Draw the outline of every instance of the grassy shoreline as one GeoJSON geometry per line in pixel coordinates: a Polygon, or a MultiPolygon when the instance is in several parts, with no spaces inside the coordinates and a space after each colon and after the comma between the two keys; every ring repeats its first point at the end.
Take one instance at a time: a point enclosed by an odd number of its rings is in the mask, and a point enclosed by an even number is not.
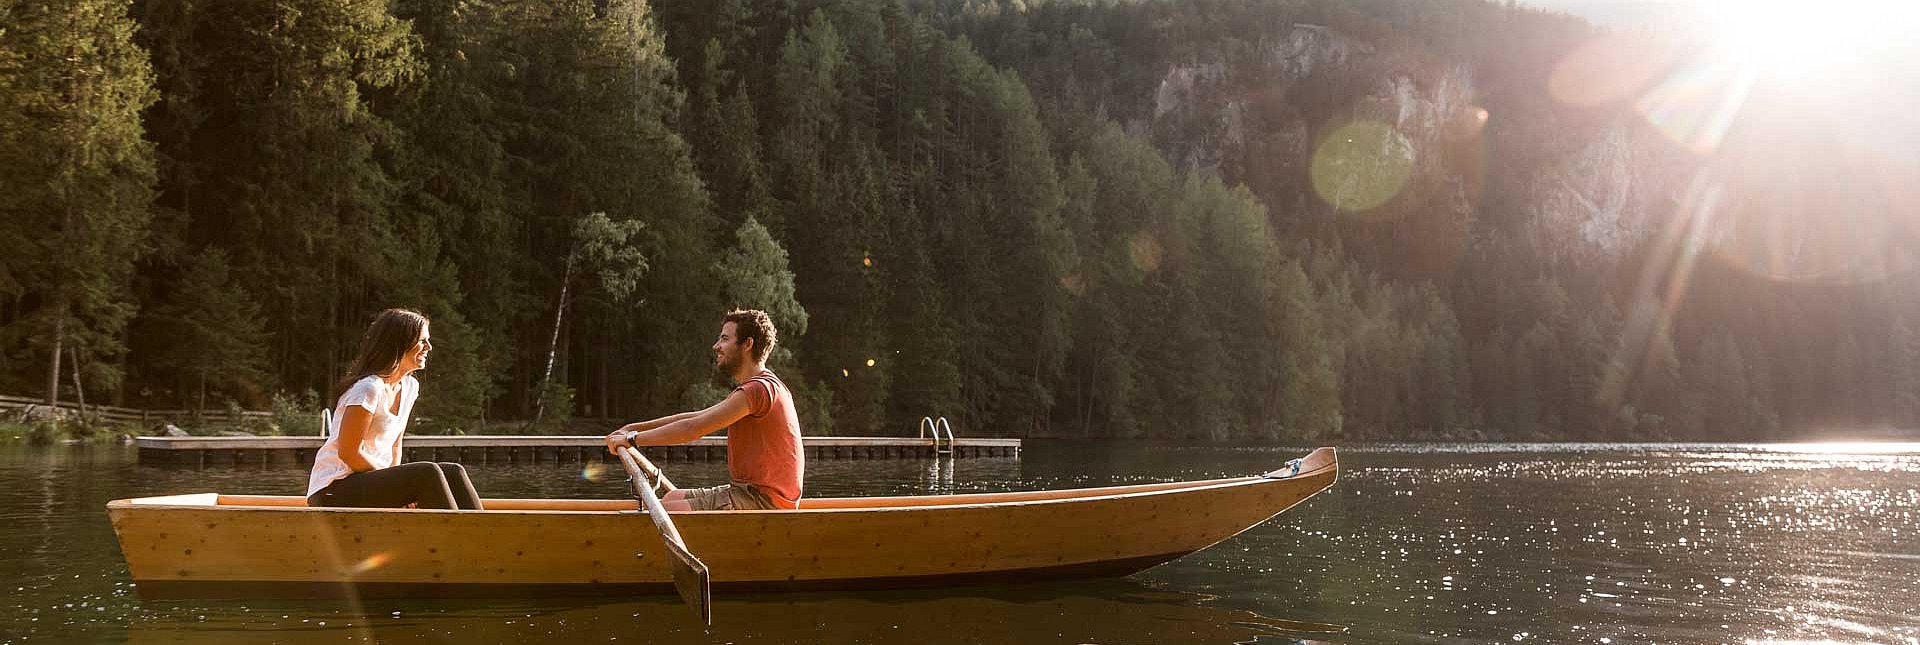
{"type": "Polygon", "coordinates": [[[142,433],[139,428],[124,424],[95,424],[0,421],[0,443],[24,443],[36,445],[48,445],[64,442],[97,443],[119,442],[142,433]]]}

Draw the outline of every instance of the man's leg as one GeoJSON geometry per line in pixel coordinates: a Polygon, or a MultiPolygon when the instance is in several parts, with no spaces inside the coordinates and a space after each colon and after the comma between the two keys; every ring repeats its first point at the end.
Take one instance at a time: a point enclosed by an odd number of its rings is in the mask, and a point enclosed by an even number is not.
{"type": "Polygon", "coordinates": [[[688,494],[686,490],[680,489],[672,489],[663,496],[661,498],[663,508],[668,511],[688,511],[693,509],[688,499],[688,494]]]}
{"type": "Polygon", "coordinates": [[[730,493],[728,484],[716,487],[675,490],[663,498],[663,505],[669,510],[692,510],[699,511],[734,510],[733,497],[730,493]]]}

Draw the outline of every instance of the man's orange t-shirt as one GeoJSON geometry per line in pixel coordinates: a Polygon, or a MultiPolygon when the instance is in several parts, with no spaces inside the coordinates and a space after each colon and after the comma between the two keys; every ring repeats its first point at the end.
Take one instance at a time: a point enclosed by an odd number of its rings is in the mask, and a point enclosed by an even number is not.
{"type": "Polygon", "coordinates": [[[734,482],[749,484],[768,496],[776,506],[789,509],[797,508],[801,497],[805,458],[802,449],[799,423],[791,395],[785,385],[770,370],[763,370],[734,389],[747,395],[749,413],[730,427],[728,433],[728,456],[730,477],[734,482]]]}

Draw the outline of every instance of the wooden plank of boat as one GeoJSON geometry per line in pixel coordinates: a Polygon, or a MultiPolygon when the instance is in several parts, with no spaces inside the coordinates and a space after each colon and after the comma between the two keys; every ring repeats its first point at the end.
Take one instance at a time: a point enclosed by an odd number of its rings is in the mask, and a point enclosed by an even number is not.
{"type": "MultiPolygon", "coordinates": [[[[1205,548],[1265,521],[1335,483],[1339,466],[1333,449],[1321,448],[1277,471],[1250,477],[1067,490],[910,497],[807,499],[799,510],[676,512],[671,516],[687,543],[698,547],[716,585],[724,589],[875,588],[956,584],[1080,575],[1126,575],[1205,548]]],[[[308,508],[300,497],[200,494],[110,501],[108,511],[137,588],[143,596],[359,595],[509,595],[558,592],[607,593],[672,591],[672,576],[661,535],[636,522],[637,504],[628,500],[485,500],[486,511],[308,508]],[[609,558],[608,553],[638,553],[637,558],[609,558]]]]}

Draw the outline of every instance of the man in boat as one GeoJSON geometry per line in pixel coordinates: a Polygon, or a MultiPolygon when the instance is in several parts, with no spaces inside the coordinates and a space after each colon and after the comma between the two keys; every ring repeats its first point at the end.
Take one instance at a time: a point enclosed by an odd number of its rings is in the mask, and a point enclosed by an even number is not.
{"type": "Polygon", "coordinates": [[[616,452],[620,446],[653,446],[682,444],[724,429],[728,430],[728,457],[729,483],[707,489],[669,489],[661,499],[667,510],[740,510],[797,508],[801,496],[804,462],[798,418],[790,391],[764,364],[777,341],[777,332],[768,314],[759,310],[736,310],[724,315],[719,337],[712,347],[716,368],[737,385],[724,400],[703,410],[685,412],[621,427],[605,437],[609,452],[616,452]]]}

